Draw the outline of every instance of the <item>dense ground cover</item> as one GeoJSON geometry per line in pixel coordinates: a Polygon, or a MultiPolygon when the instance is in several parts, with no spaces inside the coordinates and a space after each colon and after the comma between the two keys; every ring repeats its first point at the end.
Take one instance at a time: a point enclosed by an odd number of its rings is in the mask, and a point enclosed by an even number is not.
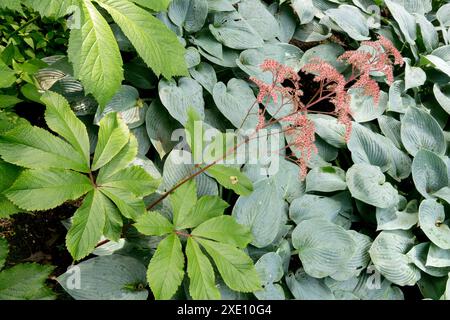
{"type": "Polygon", "coordinates": [[[0,259],[0,299],[342,299],[450,299],[450,232],[448,216],[450,199],[450,162],[448,156],[450,100],[450,3],[427,0],[60,0],[8,0],[0,2],[0,259]]]}

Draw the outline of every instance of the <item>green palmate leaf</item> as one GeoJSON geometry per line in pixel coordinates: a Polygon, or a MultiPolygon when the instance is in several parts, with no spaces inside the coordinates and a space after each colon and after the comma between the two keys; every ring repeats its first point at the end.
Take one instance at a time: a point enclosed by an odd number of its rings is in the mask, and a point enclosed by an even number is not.
{"type": "Polygon", "coordinates": [[[213,177],[223,186],[228,189],[230,189],[237,193],[237,194],[245,196],[250,194],[253,190],[253,185],[250,179],[237,168],[224,166],[226,165],[215,164],[211,167],[207,169],[207,173],[213,177]]]}
{"type": "Polygon", "coordinates": [[[94,190],[87,195],[81,207],[75,212],[71,226],[66,237],[66,244],[69,251],[75,260],[79,260],[83,258],[93,251],[96,245],[102,236],[105,224],[105,218],[109,213],[110,209],[115,210],[112,202],[97,190],[94,190]]]}
{"type": "Polygon", "coordinates": [[[202,155],[203,151],[201,147],[198,146],[198,141],[202,141],[204,132],[202,118],[198,113],[193,107],[189,107],[187,111],[187,121],[185,125],[186,137],[188,143],[195,163],[201,163],[202,159],[202,155]]]}
{"type": "Polygon", "coordinates": [[[22,124],[0,135],[0,156],[7,162],[28,168],[36,169],[47,168],[51,168],[70,169],[88,173],[89,169],[83,157],[76,152],[74,148],[64,141],[56,137],[46,130],[26,124],[22,124]]]}
{"type": "Polygon", "coordinates": [[[6,239],[4,238],[0,238],[0,270],[2,269],[5,264],[9,251],[8,243],[6,239]]]}
{"type": "Polygon", "coordinates": [[[138,218],[136,223],[134,225],[140,233],[151,236],[161,236],[170,233],[174,230],[174,227],[170,221],[159,213],[157,212],[148,212],[138,218]]]}
{"type": "Polygon", "coordinates": [[[168,6],[171,1],[172,0],[133,0],[131,1],[139,5],[150,9],[156,11],[163,11],[167,10],[168,6]]]}
{"type": "Polygon", "coordinates": [[[191,209],[187,215],[178,223],[178,227],[182,229],[195,227],[208,220],[218,216],[221,216],[226,208],[230,205],[224,201],[220,197],[214,196],[210,196],[206,195],[201,197],[195,204],[191,209]]]}
{"type": "Polygon", "coordinates": [[[72,145],[76,151],[82,155],[88,168],[90,164],[90,146],[88,134],[85,126],[75,115],[72,111],[66,99],[58,94],[48,91],[41,97],[42,102],[47,106],[45,116],[46,122],[50,129],[57,133],[72,145]]]}
{"type": "Polygon", "coordinates": [[[214,261],[218,270],[227,286],[233,290],[241,292],[250,292],[261,289],[260,279],[251,259],[242,251],[229,244],[220,243],[204,239],[198,239],[198,241],[205,249],[214,261]]]}
{"type": "Polygon", "coordinates": [[[0,159],[0,172],[2,172],[2,175],[0,179],[0,218],[6,218],[12,214],[17,213],[21,210],[15,206],[10,200],[9,201],[3,193],[4,191],[11,187],[11,186],[20,174],[22,169],[18,167],[11,164],[7,163],[0,159]]]}
{"type": "Polygon", "coordinates": [[[166,300],[171,298],[175,294],[183,279],[184,275],[184,267],[185,261],[180,240],[175,234],[172,234],[160,242],[154,255],[153,256],[148,268],[147,277],[151,289],[154,295],[157,300],[166,300]]]}
{"type": "Polygon", "coordinates": [[[196,185],[193,180],[189,180],[189,181],[180,186],[174,193],[170,195],[170,202],[172,207],[173,213],[173,221],[174,225],[178,227],[179,222],[184,220],[186,215],[188,214],[192,207],[196,204],[197,200],[197,196],[196,185]]]}
{"type": "Polygon", "coordinates": [[[108,202],[108,212],[105,218],[105,225],[103,230],[103,234],[106,238],[115,242],[119,241],[122,235],[123,220],[120,212],[116,206],[112,203],[108,202]]]}
{"type": "Polygon", "coordinates": [[[414,158],[412,165],[412,175],[415,186],[418,192],[426,198],[432,197],[432,194],[437,191],[448,185],[447,168],[446,164],[439,156],[432,152],[425,150],[420,150],[414,158]]]}
{"type": "Polygon", "coordinates": [[[125,0],[98,0],[99,5],[105,9],[113,18],[136,49],[139,55],[154,72],[158,77],[161,73],[165,78],[188,74],[186,64],[184,58],[185,50],[178,40],[175,34],[170,31],[162,22],[149,13],[130,2],[125,0]]]}
{"type": "Polygon", "coordinates": [[[220,292],[216,286],[215,279],[214,270],[208,258],[203,253],[197,243],[192,238],[188,238],[186,247],[187,265],[187,270],[190,281],[189,284],[189,292],[193,299],[200,300],[216,300],[221,298],[220,292]]]}
{"type": "Polygon", "coordinates": [[[106,105],[120,87],[123,78],[122,61],[118,45],[110,28],[106,21],[91,2],[90,0],[79,0],[83,2],[81,6],[83,12],[81,29],[72,29],[69,42],[68,56],[73,65],[75,77],[81,80],[87,93],[92,93],[102,107],[106,105]]]}
{"type": "Polygon", "coordinates": [[[25,170],[5,193],[9,200],[19,207],[26,210],[47,210],[56,207],[69,200],[75,200],[92,190],[93,186],[87,177],[78,173],[70,171],[54,169],[40,170],[25,170]]]}
{"type": "Polygon", "coordinates": [[[11,69],[0,59],[0,88],[7,88],[11,86],[16,80],[16,72],[11,69]]]}
{"type": "Polygon", "coordinates": [[[119,153],[129,140],[130,133],[128,128],[124,122],[120,119],[116,113],[110,113],[103,118],[100,122],[100,128],[98,136],[98,140],[92,166],[93,171],[97,170],[109,162],[119,153]]]}
{"type": "Polygon", "coordinates": [[[0,4],[0,8],[4,8],[19,12],[22,12],[21,1],[19,0],[3,0],[0,4]]]}
{"type": "Polygon", "coordinates": [[[444,222],[445,218],[444,206],[436,201],[435,199],[428,199],[421,202],[419,209],[419,224],[421,228],[427,236],[434,244],[443,249],[450,249],[450,229],[448,225],[444,222]]]}
{"type": "Polygon", "coordinates": [[[28,263],[26,264],[19,264],[9,269],[5,270],[0,273],[0,300],[51,300],[56,298],[53,292],[45,286],[45,281],[53,270],[55,267],[40,265],[33,263],[28,263]]]}
{"type": "Polygon", "coordinates": [[[145,206],[143,201],[135,196],[131,191],[126,190],[117,188],[107,187],[100,187],[99,190],[111,200],[112,200],[124,217],[135,220],[140,216],[145,213],[145,206]]]}
{"type": "Polygon", "coordinates": [[[191,235],[206,238],[220,242],[229,244],[240,248],[244,248],[251,242],[252,238],[251,232],[248,228],[238,224],[234,218],[225,214],[224,216],[215,217],[201,224],[196,228],[192,231],[191,235]]]}
{"type": "Polygon", "coordinates": [[[75,10],[75,8],[79,6],[81,0],[62,0],[58,1],[46,0],[21,0],[25,5],[30,7],[36,11],[38,11],[42,16],[55,18],[59,18],[69,14],[75,10]]]}
{"type": "Polygon", "coordinates": [[[121,170],[110,176],[105,180],[101,179],[97,179],[97,184],[102,187],[120,188],[126,190],[130,191],[138,197],[142,197],[150,194],[154,192],[157,188],[161,180],[155,179],[146,172],[142,167],[136,166],[132,166],[121,170]]]}
{"type": "Polygon", "coordinates": [[[138,153],[138,141],[134,135],[130,135],[128,143],[121,150],[113,159],[100,169],[97,177],[97,181],[107,181],[109,177],[126,167],[135,159],[138,153]]]}

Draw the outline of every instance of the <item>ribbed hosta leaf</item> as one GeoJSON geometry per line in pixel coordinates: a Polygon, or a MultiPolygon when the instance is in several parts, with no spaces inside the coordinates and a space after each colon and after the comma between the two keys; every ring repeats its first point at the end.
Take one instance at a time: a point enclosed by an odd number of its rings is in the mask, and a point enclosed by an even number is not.
{"type": "Polygon", "coordinates": [[[303,221],[315,218],[318,218],[331,221],[336,223],[340,212],[342,207],[338,200],[329,197],[325,197],[316,195],[306,194],[298,198],[291,202],[291,206],[289,208],[289,216],[296,224],[300,224],[303,221]]]}
{"type": "Polygon", "coordinates": [[[159,20],[145,10],[126,0],[98,0],[99,5],[105,9],[112,17],[133,45],[140,56],[158,77],[161,73],[166,78],[179,75],[187,75],[187,70],[184,58],[185,51],[175,35],[159,20]]]}
{"type": "Polygon", "coordinates": [[[430,243],[424,242],[425,243],[420,243],[412,248],[407,254],[408,256],[419,269],[426,273],[436,277],[440,277],[448,275],[450,268],[440,268],[431,266],[427,264],[427,254],[429,254],[430,243]]]}
{"type": "Polygon", "coordinates": [[[258,107],[255,103],[256,99],[253,92],[247,83],[243,80],[232,78],[227,85],[221,82],[218,83],[214,86],[213,93],[214,102],[223,115],[237,128],[247,129],[251,129],[256,127],[258,121],[258,117],[257,113],[258,107]]]}
{"type": "Polygon", "coordinates": [[[401,5],[391,0],[386,0],[385,3],[387,6],[393,17],[398,24],[407,42],[412,45],[415,45],[416,35],[416,25],[414,17],[401,5]]]}
{"type": "Polygon", "coordinates": [[[66,244],[69,251],[75,260],[79,260],[83,258],[93,251],[96,245],[100,240],[105,226],[106,216],[110,214],[110,211],[115,211],[116,209],[110,200],[105,197],[101,192],[94,190],[87,195],[81,207],[75,212],[70,229],[69,230],[66,237],[66,244]]]}
{"type": "Polygon", "coordinates": [[[117,254],[97,257],[87,260],[78,264],[68,271],[57,278],[57,280],[64,289],[76,300],[146,300],[148,296],[148,290],[142,289],[146,284],[146,268],[141,262],[131,257],[117,254]],[[76,277],[79,276],[79,287],[77,287],[76,277]]]}
{"type": "Polygon", "coordinates": [[[376,210],[377,230],[408,230],[418,223],[418,209],[417,200],[413,200],[406,204],[406,200],[403,196],[399,196],[398,204],[392,207],[388,208],[377,208],[376,210]]]}
{"type": "Polygon", "coordinates": [[[290,274],[286,276],[286,283],[292,294],[297,300],[336,300],[332,292],[329,287],[325,284],[323,279],[317,279],[308,275],[303,269],[299,269],[295,274],[290,274]]]}
{"type": "Polygon", "coordinates": [[[237,201],[233,209],[233,216],[237,222],[250,228],[252,232],[253,238],[252,244],[258,248],[262,248],[271,244],[277,236],[281,227],[285,223],[287,207],[282,198],[275,183],[272,179],[266,179],[255,184],[254,191],[248,196],[241,196],[237,201]]]}
{"type": "Polygon", "coordinates": [[[431,243],[429,247],[428,254],[426,260],[426,266],[434,267],[439,268],[445,268],[450,267],[450,250],[445,250],[431,243]]]}
{"type": "Polygon", "coordinates": [[[390,183],[386,182],[385,176],[384,176],[379,167],[365,164],[354,164],[347,172],[346,178],[348,187],[353,197],[361,201],[376,207],[383,208],[388,208],[394,206],[397,202],[397,198],[398,192],[390,183]]]}
{"type": "Polygon", "coordinates": [[[90,191],[93,187],[89,179],[84,175],[71,171],[55,169],[40,170],[36,169],[34,170],[28,170],[23,172],[9,189],[5,193],[9,200],[19,207],[26,210],[47,210],[60,205],[68,200],[75,200],[90,191]]]}
{"type": "Polygon", "coordinates": [[[193,68],[189,69],[189,72],[192,77],[199,83],[211,94],[213,93],[213,89],[215,85],[217,82],[217,76],[215,71],[213,67],[209,64],[205,62],[200,62],[200,64],[199,64],[193,68]]]}
{"type": "Polygon", "coordinates": [[[445,218],[444,206],[433,199],[428,199],[421,202],[419,209],[419,224],[422,230],[433,243],[439,247],[443,249],[450,249],[450,229],[448,225],[444,222],[445,218]]]}
{"type": "Polygon", "coordinates": [[[433,88],[433,92],[436,99],[441,107],[449,114],[450,114],[450,98],[449,87],[445,86],[442,87],[438,84],[434,84],[433,88]]]}
{"type": "Polygon", "coordinates": [[[329,9],[324,13],[329,17],[352,38],[358,41],[367,40],[369,39],[369,28],[366,20],[359,9],[353,6],[347,5],[342,5],[335,9],[329,9]]]}
{"type": "Polygon", "coordinates": [[[420,270],[413,264],[411,260],[406,254],[412,247],[414,245],[415,239],[411,232],[404,231],[382,231],[374,241],[369,251],[371,259],[374,264],[376,269],[385,277],[392,282],[401,286],[408,285],[414,285],[420,278],[420,270]]]}
{"type": "Polygon", "coordinates": [[[425,150],[420,150],[414,158],[412,166],[412,175],[415,186],[419,193],[426,198],[431,198],[433,193],[448,185],[447,168],[446,164],[439,156],[432,152],[425,150]]]}
{"type": "Polygon", "coordinates": [[[376,119],[383,114],[387,107],[388,100],[388,96],[385,92],[381,91],[380,94],[379,101],[377,105],[374,104],[373,97],[365,94],[363,89],[350,89],[349,93],[351,96],[351,100],[350,107],[352,111],[352,115],[353,119],[357,122],[367,122],[376,119]]]}
{"type": "Polygon", "coordinates": [[[330,192],[342,190],[345,190],[347,187],[345,180],[345,171],[338,167],[331,167],[321,167],[313,168],[308,174],[306,178],[306,192],[311,191],[330,192]]]}
{"type": "Polygon", "coordinates": [[[190,33],[199,31],[203,26],[205,22],[208,12],[208,5],[207,0],[172,0],[169,6],[168,13],[169,18],[178,26],[183,28],[190,33]]]}
{"type": "Polygon", "coordinates": [[[119,48],[112,32],[107,22],[99,12],[91,1],[86,0],[82,0],[82,25],[80,29],[72,29],[69,42],[68,56],[73,65],[75,77],[81,80],[86,90],[86,93],[92,93],[102,107],[113,97],[113,96],[119,88],[123,79],[122,62],[119,48]]]}
{"type": "Polygon", "coordinates": [[[424,71],[419,67],[417,67],[411,66],[411,62],[410,59],[406,58],[405,59],[404,59],[406,63],[405,70],[405,90],[422,86],[425,82],[427,78],[426,75],[425,71],[424,71]]]}
{"type": "Polygon", "coordinates": [[[301,222],[294,230],[292,234],[292,241],[293,245],[299,252],[299,256],[306,273],[311,276],[318,278],[323,278],[327,276],[331,276],[343,266],[349,262],[356,250],[356,243],[350,234],[346,232],[343,228],[323,219],[310,219],[301,222]]]}
{"type": "Polygon", "coordinates": [[[401,134],[401,122],[392,117],[384,115],[382,115],[376,120],[378,120],[378,124],[384,136],[390,139],[394,144],[397,148],[402,149],[401,134]]]}
{"type": "Polygon", "coordinates": [[[442,130],[436,120],[428,113],[422,109],[419,109],[414,107],[410,107],[402,119],[401,132],[401,136],[403,144],[408,152],[412,155],[415,156],[420,149],[430,150],[438,155],[443,155],[446,150],[446,144],[442,130]]]}
{"type": "Polygon", "coordinates": [[[200,114],[203,119],[204,115],[204,107],[205,105],[203,97],[203,89],[195,80],[183,77],[177,82],[174,80],[161,80],[158,87],[160,99],[162,103],[166,108],[172,117],[174,118],[184,125],[187,120],[187,111],[189,107],[193,108],[200,114]]]}
{"type": "Polygon", "coordinates": [[[326,115],[315,115],[311,116],[312,121],[313,120],[317,134],[325,141],[329,144],[337,148],[342,148],[346,146],[345,135],[345,126],[340,123],[338,123],[336,118],[326,115]]]}
{"type": "Polygon", "coordinates": [[[259,0],[244,0],[239,2],[238,9],[239,14],[243,17],[250,26],[265,40],[269,40],[273,39],[278,36],[280,32],[278,23],[274,16],[268,11],[264,3],[259,0]]]}

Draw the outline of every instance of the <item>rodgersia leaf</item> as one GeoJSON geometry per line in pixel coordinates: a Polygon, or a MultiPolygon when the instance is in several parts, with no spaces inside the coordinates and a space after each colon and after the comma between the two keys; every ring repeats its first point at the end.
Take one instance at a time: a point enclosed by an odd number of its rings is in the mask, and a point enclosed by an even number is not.
{"type": "Polygon", "coordinates": [[[75,200],[92,190],[93,186],[88,178],[81,174],[72,171],[55,169],[28,170],[23,172],[9,189],[4,193],[10,200],[19,207],[26,210],[47,210],[63,204],[66,200],[75,200]]]}
{"type": "Polygon", "coordinates": [[[175,234],[172,234],[160,242],[154,255],[149,265],[147,273],[147,278],[151,289],[154,295],[157,300],[166,300],[171,298],[175,294],[183,279],[184,273],[184,265],[185,261],[180,240],[175,234]]]}
{"type": "Polygon", "coordinates": [[[147,235],[156,236],[161,236],[169,233],[173,231],[174,227],[172,223],[166,218],[158,212],[148,212],[138,218],[136,223],[134,225],[140,233],[147,235]]]}
{"type": "Polygon", "coordinates": [[[228,167],[224,165],[217,164],[207,169],[207,173],[213,177],[223,186],[228,189],[230,189],[237,193],[237,194],[245,196],[250,194],[253,190],[253,185],[249,178],[244,174],[237,168],[232,167],[228,167]]]}
{"type": "Polygon", "coordinates": [[[186,251],[187,261],[187,271],[190,279],[189,288],[189,292],[193,299],[209,300],[214,299],[220,299],[221,295],[215,283],[215,279],[214,270],[208,258],[204,255],[196,241],[190,237],[187,241],[186,251]]]}
{"type": "Polygon", "coordinates": [[[9,251],[8,243],[6,239],[4,238],[0,238],[0,270],[4,267],[9,251]]]}
{"type": "Polygon", "coordinates": [[[42,16],[54,18],[59,18],[69,14],[74,11],[79,4],[81,0],[62,0],[58,1],[48,0],[21,0],[25,5],[30,7],[34,10],[39,12],[42,16]]]}
{"type": "Polygon", "coordinates": [[[98,4],[106,10],[112,17],[133,45],[140,56],[158,77],[161,74],[168,79],[174,76],[186,75],[188,74],[184,56],[185,51],[175,34],[168,29],[162,22],[143,9],[126,0],[97,0],[98,4]]]}
{"type": "Polygon", "coordinates": [[[81,29],[74,28],[71,32],[69,43],[68,56],[73,65],[75,77],[81,80],[87,93],[92,93],[102,107],[106,105],[120,87],[121,82],[124,79],[122,67],[123,63],[121,57],[118,45],[108,24],[90,0],[80,0],[82,12],[82,24],[81,29]]]}

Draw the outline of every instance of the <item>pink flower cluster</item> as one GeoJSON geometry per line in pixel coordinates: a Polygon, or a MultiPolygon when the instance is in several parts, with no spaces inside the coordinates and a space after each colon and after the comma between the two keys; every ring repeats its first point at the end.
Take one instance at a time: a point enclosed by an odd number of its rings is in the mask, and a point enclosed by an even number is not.
{"type": "Polygon", "coordinates": [[[292,114],[272,120],[267,124],[265,118],[266,108],[259,109],[257,131],[276,121],[282,123],[285,133],[292,136],[291,141],[287,147],[298,152],[296,161],[300,167],[302,180],[306,175],[308,163],[314,153],[318,153],[315,144],[315,130],[314,123],[308,117],[308,112],[325,113],[335,115],[339,122],[345,125],[346,129],[345,139],[350,140],[352,125],[352,114],[350,106],[351,97],[347,90],[351,88],[362,88],[367,96],[373,97],[375,105],[378,105],[380,93],[379,84],[370,76],[375,72],[385,75],[388,84],[394,82],[393,69],[394,65],[403,65],[403,59],[400,53],[389,40],[380,35],[376,41],[366,41],[361,44],[369,48],[348,51],[338,57],[338,61],[347,62],[352,68],[352,75],[348,78],[344,77],[333,65],[318,58],[313,59],[302,68],[301,72],[314,74],[314,81],[320,83],[320,87],[307,104],[300,101],[304,93],[301,89],[300,76],[292,69],[272,59],[266,60],[260,65],[261,71],[272,72],[272,83],[268,84],[254,77],[249,78],[259,87],[257,103],[268,103],[272,100],[277,104],[281,96],[281,106],[288,104],[293,106],[292,114]],[[313,110],[309,108],[327,100],[332,103],[335,111],[329,112],[313,110]]]}

